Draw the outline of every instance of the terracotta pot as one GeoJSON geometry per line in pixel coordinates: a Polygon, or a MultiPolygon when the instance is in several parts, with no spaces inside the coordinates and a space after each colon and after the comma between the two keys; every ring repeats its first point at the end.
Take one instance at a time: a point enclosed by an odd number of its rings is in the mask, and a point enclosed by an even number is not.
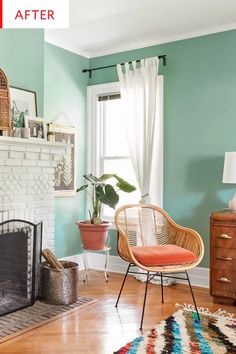
{"type": "Polygon", "coordinates": [[[81,221],[76,223],[80,231],[80,236],[83,246],[84,249],[91,250],[99,250],[103,249],[106,243],[109,228],[111,224],[112,223],[104,221],[100,224],[92,224],[87,221],[81,221]]]}

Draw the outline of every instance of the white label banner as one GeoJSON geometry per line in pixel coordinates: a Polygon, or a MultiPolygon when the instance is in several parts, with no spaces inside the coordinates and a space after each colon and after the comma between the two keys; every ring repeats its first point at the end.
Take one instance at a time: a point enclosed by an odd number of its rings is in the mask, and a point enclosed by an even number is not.
{"type": "Polygon", "coordinates": [[[3,0],[2,6],[3,14],[2,18],[3,22],[3,28],[69,28],[69,0],[3,0]]]}

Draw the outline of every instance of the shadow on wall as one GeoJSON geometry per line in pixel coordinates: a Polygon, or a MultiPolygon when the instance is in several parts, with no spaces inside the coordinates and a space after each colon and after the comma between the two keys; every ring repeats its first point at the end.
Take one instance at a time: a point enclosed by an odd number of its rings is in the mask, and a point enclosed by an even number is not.
{"type": "Polygon", "coordinates": [[[209,236],[210,214],[214,211],[221,210],[227,206],[227,204],[224,200],[228,200],[222,195],[222,191],[224,188],[222,182],[223,168],[224,158],[222,155],[221,157],[217,157],[201,159],[190,162],[187,170],[186,179],[186,190],[188,194],[193,196],[191,204],[196,206],[191,206],[191,212],[189,215],[189,210],[186,210],[186,218],[182,218],[178,220],[179,224],[195,229],[200,234],[203,239],[205,247],[205,256],[201,266],[209,267],[209,236]]]}
{"type": "Polygon", "coordinates": [[[198,199],[200,194],[199,202],[195,208],[192,212],[192,217],[180,220],[186,226],[196,226],[196,220],[202,221],[203,220],[208,220],[209,214],[213,211],[220,210],[226,206],[223,200],[220,196],[220,192],[223,188],[222,179],[223,171],[223,167],[224,157],[215,157],[213,158],[207,158],[199,160],[194,160],[189,163],[187,170],[185,186],[186,192],[191,195],[193,195],[193,205],[194,203],[194,198],[198,199]],[[194,221],[191,224],[191,219],[194,221]]]}

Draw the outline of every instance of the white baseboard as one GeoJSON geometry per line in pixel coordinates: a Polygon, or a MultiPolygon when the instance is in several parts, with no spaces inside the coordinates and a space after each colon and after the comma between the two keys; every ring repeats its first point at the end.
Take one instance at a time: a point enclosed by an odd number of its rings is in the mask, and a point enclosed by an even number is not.
{"type": "MultiPolygon", "coordinates": [[[[209,268],[196,267],[188,271],[191,283],[193,285],[205,288],[209,288],[209,268]]],[[[124,274],[127,269],[128,263],[124,261],[118,256],[114,256],[110,255],[107,270],[113,272],[120,273],[124,274]]],[[[99,270],[104,270],[104,254],[96,253],[97,252],[92,252],[88,254],[89,268],[99,270]]],[[[84,269],[83,258],[83,254],[76,255],[64,258],[64,259],[76,262],[79,264],[79,269],[82,270],[84,269]]],[[[186,284],[186,281],[178,280],[179,284],[180,283],[186,284]]]]}

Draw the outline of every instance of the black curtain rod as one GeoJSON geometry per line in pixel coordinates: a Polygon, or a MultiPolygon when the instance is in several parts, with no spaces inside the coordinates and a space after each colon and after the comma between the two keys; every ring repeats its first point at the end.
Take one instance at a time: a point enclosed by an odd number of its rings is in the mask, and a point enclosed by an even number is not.
{"type": "MultiPolygon", "coordinates": [[[[92,76],[92,71],[104,69],[114,67],[116,67],[116,63],[115,65],[111,65],[100,67],[89,69],[83,69],[82,72],[84,73],[89,72],[89,78],[93,77],[92,76]]],[[[166,55],[159,55],[158,58],[163,60],[163,65],[166,66],[166,55]]],[[[136,60],[136,62],[140,62],[142,60],[138,59],[140,60],[136,60]]],[[[133,62],[131,61],[127,63],[131,64],[133,62]]],[[[121,65],[123,65],[126,63],[121,63],[121,65]]]]}

